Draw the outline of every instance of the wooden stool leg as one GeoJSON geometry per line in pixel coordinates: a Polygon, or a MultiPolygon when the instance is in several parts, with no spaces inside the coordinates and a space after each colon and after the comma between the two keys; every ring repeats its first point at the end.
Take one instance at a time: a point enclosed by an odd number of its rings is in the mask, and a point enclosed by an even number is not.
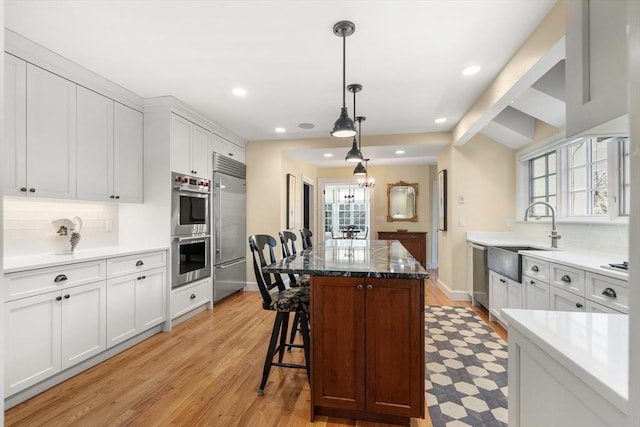
{"type": "Polygon", "coordinates": [[[265,361],[262,380],[260,386],[258,390],[258,395],[264,395],[264,388],[267,382],[273,359],[277,342],[277,340],[281,326],[283,313],[277,312],[271,337],[265,361]]]}
{"type": "Polygon", "coordinates": [[[304,349],[305,358],[305,362],[307,373],[308,381],[310,381],[310,343],[308,321],[308,312],[300,313],[301,334],[302,334],[304,349]]]}
{"type": "Polygon", "coordinates": [[[282,321],[280,333],[280,344],[278,348],[279,352],[279,358],[278,363],[282,363],[283,358],[286,345],[286,339],[288,330],[289,320],[289,312],[283,312],[282,315],[282,321]]]}
{"type": "MultiPolygon", "coordinates": [[[[295,339],[296,332],[298,331],[301,320],[300,313],[296,312],[294,319],[290,338],[288,343],[293,344],[295,339]]],[[[292,347],[290,346],[289,345],[288,350],[290,352],[292,347]]]]}

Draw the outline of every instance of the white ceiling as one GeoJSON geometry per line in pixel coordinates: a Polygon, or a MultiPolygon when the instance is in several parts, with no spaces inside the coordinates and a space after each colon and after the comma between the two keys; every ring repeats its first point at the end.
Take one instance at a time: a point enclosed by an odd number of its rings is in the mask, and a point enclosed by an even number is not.
{"type": "MultiPolygon", "coordinates": [[[[342,99],[342,42],[331,30],[336,21],[353,20],[357,31],[347,39],[347,83],[361,83],[364,88],[357,96],[357,114],[368,117],[362,126],[364,147],[367,135],[450,131],[553,6],[556,0],[371,0],[208,1],[140,0],[119,1],[9,0],[5,2],[5,26],[143,97],[173,95],[246,140],[318,138],[326,137],[338,115],[342,99]],[[464,77],[460,71],[475,63],[483,68],[476,76],[464,77]],[[231,94],[233,87],[245,87],[249,94],[242,99],[231,94]],[[317,125],[308,131],[297,127],[304,121],[317,125]],[[274,127],[286,127],[286,134],[276,134],[274,127]],[[445,124],[433,123],[439,116],[448,118],[445,124]]],[[[398,156],[381,157],[386,147],[379,147],[364,154],[382,164],[398,156]]],[[[313,150],[299,155],[319,165],[330,166],[322,157],[312,157],[313,150]]],[[[425,147],[416,158],[434,158],[433,147],[425,147]]],[[[353,117],[352,96],[349,92],[346,103],[353,117]]]]}

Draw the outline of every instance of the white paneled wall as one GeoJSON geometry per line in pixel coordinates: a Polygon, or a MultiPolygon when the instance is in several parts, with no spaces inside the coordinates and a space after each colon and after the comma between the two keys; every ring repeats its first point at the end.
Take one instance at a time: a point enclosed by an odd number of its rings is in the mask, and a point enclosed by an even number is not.
{"type": "MultiPolygon", "coordinates": [[[[628,261],[629,233],[629,224],[609,223],[567,223],[559,222],[557,226],[558,232],[562,237],[558,242],[558,248],[578,251],[584,253],[596,252],[610,254],[613,262],[628,261]]],[[[515,227],[516,235],[524,240],[550,245],[550,240],[549,236],[551,228],[550,222],[538,222],[534,219],[527,222],[518,222],[515,227]]]]}
{"type": "Polygon", "coordinates": [[[83,224],[81,232],[81,239],[76,251],[114,246],[118,244],[118,223],[119,209],[117,203],[107,203],[35,199],[12,197],[4,197],[4,256],[8,257],[47,253],[51,253],[50,236],[52,229],[49,221],[61,218],[71,219],[75,216],[81,217],[83,224]]]}

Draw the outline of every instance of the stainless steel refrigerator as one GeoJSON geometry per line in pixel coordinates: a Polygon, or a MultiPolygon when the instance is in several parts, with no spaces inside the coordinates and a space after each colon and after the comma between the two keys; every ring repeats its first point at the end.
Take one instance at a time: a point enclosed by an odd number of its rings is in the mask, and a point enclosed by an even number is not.
{"type": "Polygon", "coordinates": [[[214,152],[213,159],[213,174],[212,183],[213,187],[212,218],[211,222],[213,226],[212,235],[213,285],[213,298],[215,303],[229,295],[244,288],[246,284],[246,249],[248,244],[246,234],[246,166],[242,163],[214,152]]]}

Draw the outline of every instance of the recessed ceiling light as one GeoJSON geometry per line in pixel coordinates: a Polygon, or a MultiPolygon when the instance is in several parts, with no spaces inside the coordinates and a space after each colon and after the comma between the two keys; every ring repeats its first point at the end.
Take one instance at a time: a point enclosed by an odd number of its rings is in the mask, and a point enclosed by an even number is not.
{"type": "Polygon", "coordinates": [[[333,157],[333,154],[331,153],[326,153],[322,155],[327,158],[333,157]]]}
{"type": "Polygon", "coordinates": [[[273,130],[275,130],[275,132],[279,133],[283,133],[287,130],[285,128],[281,127],[277,127],[273,130]]]}
{"type": "Polygon", "coordinates": [[[438,124],[444,123],[448,120],[445,118],[438,118],[433,121],[438,124]]]}
{"type": "Polygon", "coordinates": [[[299,128],[304,129],[311,129],[315,128],[315,125],[312,123],[305,123],[303,122],[298,125],[299,128]]]}
{"type": "Polygon", "coordinates": [[[398,150],[394,152],[396,153],[395,154],[401,155],[399,154],[403,154],[406,152],[403,150],[398,150]]]}
{"type": "Polygon", "coordinates": [[[232,91],[233,94],[237,96],[242,97],[247,95],[247,91],[245,89],[241,88],[237,87],[239,88],[234,88],[232,91]]]}
{"type": "Polygon", "coordinates": [[[481,70],[481,67],[476,65],[473,65],[466,68],[462,71],[462,74],[468,76],[476,74],[481,70]]]}

